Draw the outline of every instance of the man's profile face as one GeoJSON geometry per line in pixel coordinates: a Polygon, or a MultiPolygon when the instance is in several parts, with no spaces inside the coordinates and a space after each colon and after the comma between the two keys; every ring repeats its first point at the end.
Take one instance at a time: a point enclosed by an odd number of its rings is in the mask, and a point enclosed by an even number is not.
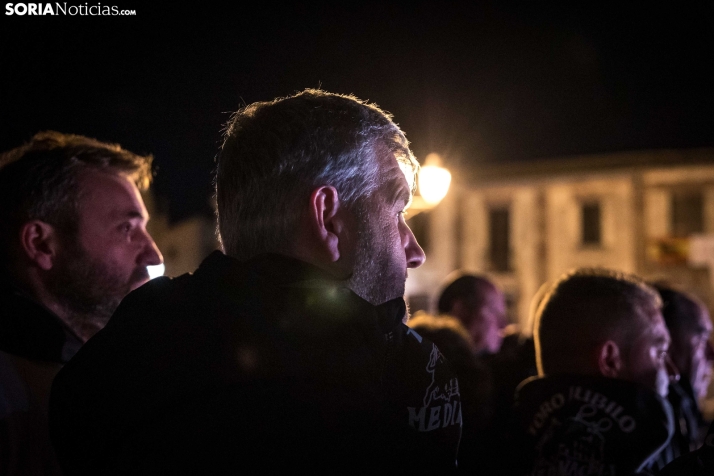
{"type": "Polygon", "coordinates": [[[647,316],[638,316],[640,329],[635,335],[636,336],[624,358],[621,378],[642,384],[664,397],[667,395],[670,378],[677,372],[668,356],[668,351],[670,343],[670,337],[660,310],[651,310],[647,316]]]}
{"type": "Polygon", "coordinates": [[[410,187],[395,157],[391,155],[382,156],[380,163],[380,176],[384,179],[376,193],[365,199],[361,211],[357,213],[357,231],[354,269],[348,285],[355,293],[372,304],[377,305],[404,295],[407,269],[421,266],[425,259],[424,253],[405,221],[404,212],[411,198],[410,187]]]}
{"type": "Polygon", "coordinates": [[[506,313],[506,308],[504,294],[494,287],[490,287],[484,296],[484,304],[481,308],[476,310],[476,315],[469,328],[471,334],[478,347],[490,353],[497,353],[500,349],[503,339],[501,333],[502,328],[505,327],[506,313]]]}
{"type": "Polygon", "coordinates": [[[708,311],[703,305],[698,304],[698,312],[692,327],[677,337],[673,345],[677,352],[679,358],[675,360],[681,368],[682,378],[689,378],[695,398],[702,398],[706,396],[712,373],[712,362],[714,358],[714,350],[710,341],[712,330],[712,323],[708,311]]]}
{"type": "Polygon", "coordinates": [[[55,292],[64,302],[65,307],[79,315],[106,322],[126,294],[148,281],[147,266],[160,264],[163,260],[160,253],[146,229],[148,214],[137,188],[125,175],[90,170],[84,172],[80,179],[81,190],[77,231],[75,236],[67,237],[57,257],[57,263],[53,271],[53,285],[55,292]]]}

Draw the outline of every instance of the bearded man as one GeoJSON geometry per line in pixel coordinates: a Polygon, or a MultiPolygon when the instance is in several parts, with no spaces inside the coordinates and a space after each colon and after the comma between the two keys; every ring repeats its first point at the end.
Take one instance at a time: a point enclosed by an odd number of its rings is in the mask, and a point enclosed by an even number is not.
{"type": "Polygon", "coordinates": [[[45,132],[34,135],[30,142],[0,156],[0,321],[0,474],[54,474],[59,471],[49,440],[47,425],[47,406],[52,379],[62,365],[74,355],[83,343],[103,327],[124,296],[148,280],[147,266],[160,264],[163,259],[146,229],[148,214],[138,190],[150,183],[151,157],[141,157],[113,145],[80,136],[45,132]]]}
{"type": "Polygon", "coordinates": [[[129,295],[109,322],[58,376],[53,387],[50,416],[53,441],[66,474],[314,473],[443,473],[454,469],[461,428],[461,412],[458,381],[435,346],[404,325],[406,309],[403,297],[408,269],[420,266],[425,256],[402,215],[410,202],[417,164],[400,129],[377,107],[350,96],[308,90],[288,98],[253,104],[237,112],[229,122],[219,156],[216,180],[219,230],[224,252],[212,253],[192,275],[157,280],[129,295]]]}

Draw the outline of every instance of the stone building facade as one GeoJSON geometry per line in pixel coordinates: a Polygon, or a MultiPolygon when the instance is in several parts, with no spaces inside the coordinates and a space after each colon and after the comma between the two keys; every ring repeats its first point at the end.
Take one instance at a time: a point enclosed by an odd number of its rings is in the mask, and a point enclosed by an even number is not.
{"type": "Polygon", "coordinates": [[[708,264],[714,257],[710,236],[714,236],[714,149],[702,149],[629,152],[481,168],[476,175],[454,173],[456,178],[446,198],[434,209],[411,218],[409,223],[428,254],[425,266],[411,271],[407,283],[407,294],[412,310],[431,309],[438,295],[440,284],[450,272],[460,269],[489,276],[506,292],[509,303],[509,318],[527,332],[532,298],[542,284],[553,280],[574,267],[607,267],[634,273],[653,280],[664,279],[690,290],[712,305],[714,292],[708,264]]]}

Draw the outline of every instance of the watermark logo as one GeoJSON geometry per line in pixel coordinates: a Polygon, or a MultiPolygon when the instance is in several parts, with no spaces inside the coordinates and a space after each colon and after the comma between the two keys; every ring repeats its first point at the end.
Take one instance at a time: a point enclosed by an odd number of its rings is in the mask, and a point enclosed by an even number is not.
{"type": "Polygon", "coordinates": [[[99,3],[91,5],[88,3],[77,5],[70,5],[66,2],[57,2],[53,3],[5,3],[5,15],[30,16],[136,16],[136,10],[127,10],[111,5],[103,5],[99,3]]]}

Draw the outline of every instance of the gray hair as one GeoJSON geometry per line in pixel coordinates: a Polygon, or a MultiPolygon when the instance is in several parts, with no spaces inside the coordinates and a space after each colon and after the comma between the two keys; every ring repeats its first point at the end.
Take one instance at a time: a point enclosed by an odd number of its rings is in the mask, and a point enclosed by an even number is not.
{"type": "Polygon", "coordinates": [[[249,105],[236,112],[228,123],[219,155],[215,182],[219,233],[224,250],[228,255],[241,259],[248,259],[260,253],[290,250],[295,232],[306,209],[307,200],[314,188],[324,185],[334,186],[343,205],[358,211],[381,183],[378,160],[383,154],[393,154],[400,163],[416,175],[418,165],[409,148],[405,135],[391,119],[390,115],[376,106],[351,96],[335,94],[313,89],[308,89],[293,96],[249,105]]]}

